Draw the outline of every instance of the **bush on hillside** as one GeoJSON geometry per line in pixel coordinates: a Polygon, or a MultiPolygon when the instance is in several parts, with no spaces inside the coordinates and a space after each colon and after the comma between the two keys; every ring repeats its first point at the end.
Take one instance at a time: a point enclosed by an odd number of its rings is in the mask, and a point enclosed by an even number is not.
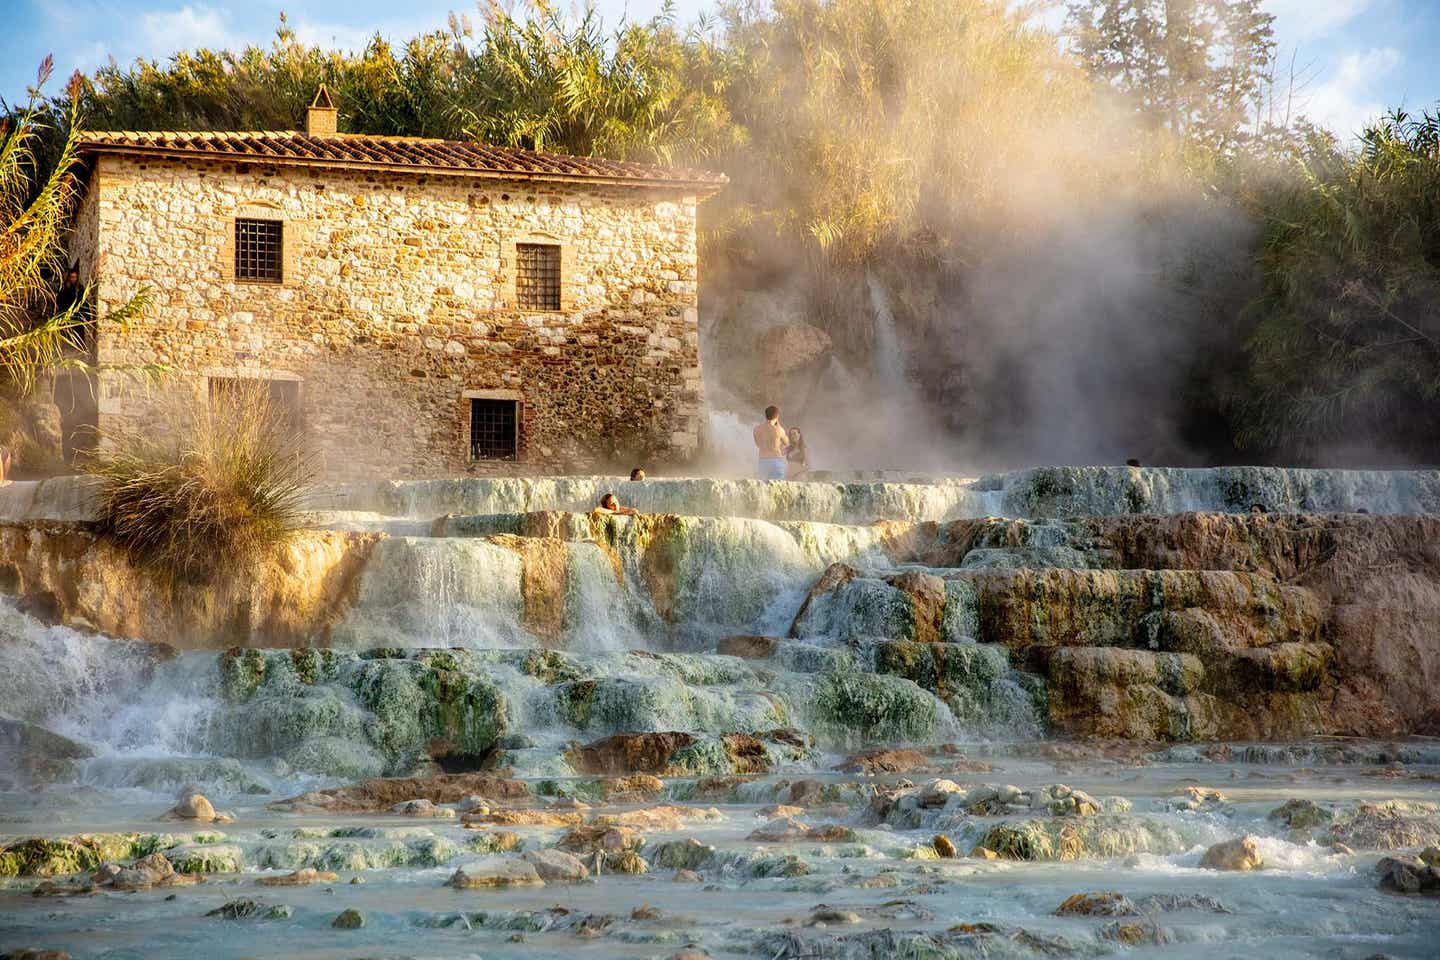
{"type": "Polygon", "coordinates": [[[315,465],[289,412],[258,390],[240,390],[177,413],[175,429],[165,435],[112,432],[89,469],[102,479],[99,520],[102,531],[120,544],[137,564],[155,569],[184,582],[198,583],[246,570],[287,543],[300,523],[304,497],[315,476],[315,465]]]}

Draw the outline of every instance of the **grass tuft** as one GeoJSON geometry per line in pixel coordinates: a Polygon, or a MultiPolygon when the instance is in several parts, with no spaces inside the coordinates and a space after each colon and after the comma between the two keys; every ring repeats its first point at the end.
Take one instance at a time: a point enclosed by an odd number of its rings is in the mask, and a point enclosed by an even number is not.
{"type": "Polygon", "coordinates": [[[304,498],[315,476],[315,464],[287,410],[272,401],[263,389],[240,389],[177,412],[175,430],[161,436],[113,432],[89,469],[103,480],[99,516],[100,528],[126,550],[132,561],[189,583],[201,583],[249,569],[287,543],[300,524],[304,498]]]}

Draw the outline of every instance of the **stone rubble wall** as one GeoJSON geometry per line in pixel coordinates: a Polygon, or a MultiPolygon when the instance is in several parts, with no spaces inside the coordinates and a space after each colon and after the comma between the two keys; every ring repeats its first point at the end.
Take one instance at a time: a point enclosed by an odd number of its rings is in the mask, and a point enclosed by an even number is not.
{"type": "MultiPolygon", "coordinates": [[[[154,305],[142,319],[100,331],[98,360],[112,369],[101,377],[101,429],[163,429],[172,396],[203,403],[211,376],[298,380],[304,424],[331,478],[572,471],[611,457],[683,458],[697,450],[704,408],[698,342],[696,224],[697,198],[649,188],[597,186],[104,156],[93,174],[86,204],[94,204],[99,236],[88,269],[99,272],[101,309],[113,308],[148,286],[154,305]],[[470,461],[468,392],[521,400],[521,448],[518,464],[470,461]],[[562,310],[554,313],[521,312],[514,300],[515,243],[559,243],[562,257],[562,310]],[[284,220],[284,282],[237,282],[233,277],[235,217],[284,220]],[[150,364],[168,369],[164,388],[148,389],[132,372],[150,364]]],[[[88,250],[78,234],[76,253],[88,250]]]]}

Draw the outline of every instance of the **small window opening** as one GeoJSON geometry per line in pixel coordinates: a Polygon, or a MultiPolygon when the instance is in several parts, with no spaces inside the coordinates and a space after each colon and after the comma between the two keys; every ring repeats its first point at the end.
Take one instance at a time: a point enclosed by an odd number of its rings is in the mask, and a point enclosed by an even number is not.
{"type": "Polygon", "coordinates": [[[518,458],[518,402],[514,400],[487,399],[476,398],[471,400],[470,455],[472,460],[490,460],[513,461],[518,458]]]}
{"type": "Polygon", "coordinates": [[[555,311],[560,310],[560,246],[551,244],[517,244],[517,303],[522,310],[555,311]]]}
{"type": "Polygon", "coordinates": [[[235,222],[235,279],[242,281],[276,283],[282,283],[283,242],[283,221],[276,220],[237,218],[235,222]]]}

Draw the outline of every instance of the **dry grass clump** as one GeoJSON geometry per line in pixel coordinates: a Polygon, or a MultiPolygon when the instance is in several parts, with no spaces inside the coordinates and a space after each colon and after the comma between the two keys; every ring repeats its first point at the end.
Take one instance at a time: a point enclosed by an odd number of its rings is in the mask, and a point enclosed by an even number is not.
{"type": "Polygon", "coordinates": [[[176,428],[164,437],[131,433],[111,434],[89,469],[103,479],[99,516],[101,529],[119,543],[135,562],[191,583],[209,582],[220,575],[246,570],[287,543],[300,523],[304,497],[315,476],[315,464],[287,410],[270,399],[263,390],[237,390],[177,412],[176,428]]]}

